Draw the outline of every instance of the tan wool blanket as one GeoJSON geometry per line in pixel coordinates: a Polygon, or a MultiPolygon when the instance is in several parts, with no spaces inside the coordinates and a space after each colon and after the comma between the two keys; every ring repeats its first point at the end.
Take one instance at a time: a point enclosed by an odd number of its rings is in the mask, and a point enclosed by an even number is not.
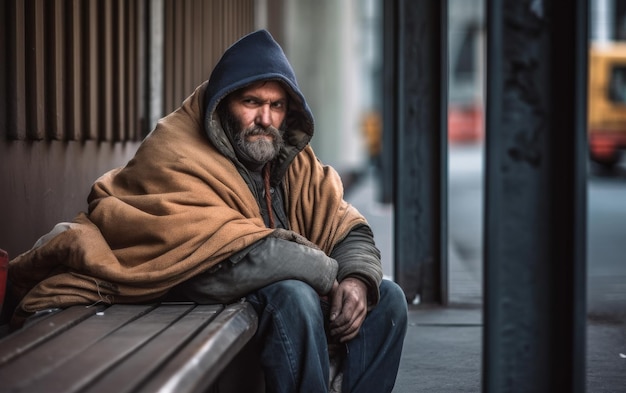
{"type": "MultiPolygon", "coordinates": [[[[89,212],[80,214],[74,219],[69,228],[42,245],[19,256],[10,262],[9,275],[17,295],[22,299],[15,318],[42,309],[80,304],[141,302],[159,298],[174,286],[207,269],[247,246],[271,234],[272,230],[265,227],[256,200],[232,162],[209,143],[202,125],[202,103],[205,85],[201,85],[175,112],[161,120],[154,131],[146,138],[131,161],[124,167],[110,171],[95,182],[89,197],[89,212]]],[[[292,230],[307,238],[329,254],[336,243],[345,237],[350,230],[365,220],[353,207],[344,201],[341,181],[335,170],[319,163],[311,148],[307,146],[296,156],[285,177],[287,213],[292,230]]]]}

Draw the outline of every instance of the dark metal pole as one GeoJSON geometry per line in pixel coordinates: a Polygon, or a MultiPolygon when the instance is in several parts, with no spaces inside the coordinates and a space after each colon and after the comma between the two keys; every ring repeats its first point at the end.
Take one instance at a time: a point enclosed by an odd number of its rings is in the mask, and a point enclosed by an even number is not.
{"type": "Polygon", "coordinates": [[[395,271],[396,279],[411,302],[418,294],[422,303],[435,303],[446,304],[448,299],[447,276],[447,42],[447,1],[433,0],[398,0],[397,25],[399,30],[397,56],[397,87],[396,162],[394,202],[395,214],[395,271]]]}
{"type": "Polygon", "coordinates": [[[483,392],[585,392],[585,340],[586,180],[586,124],[587,0],[547,0],[543,1],[487,0],[487,110],[485,232],[485,289],[483,353],[483,392]]]}
{"type": "Polygon", "coordinates": [[[382,143],[382,153],[380,159],[381,166],[379,175],[380,197],[382,203],[388,204],[393,202],[395,189],[396,155],[396,132],[397,126],[398,74],[397,70],[398,50],[398,0],[378,0],[382,2],[383,16],[383,83],[382,118],[383,122],[382,143]]]}

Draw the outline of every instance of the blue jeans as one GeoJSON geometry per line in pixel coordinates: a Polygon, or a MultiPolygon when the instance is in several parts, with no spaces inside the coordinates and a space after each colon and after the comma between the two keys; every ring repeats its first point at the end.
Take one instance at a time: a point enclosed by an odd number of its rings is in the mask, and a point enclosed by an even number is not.
{"type": "MultiPolygon", "coordinates": [[[[261,364],[265,374],[266,392],[327,392],[329,388],[329,356],[325,325],[325,318],[318,294],[306,283],[295,280],[285,280],[265,287],[248,296],[248,300],[254,307],[259,317],[259,327],[255,336],[261,348],[261,364]]],[[[343,376],[342,393],[357,392],[372,393],[391,392],[395,382],[407,326],[407,305],[405,295],[398,285],[388,280],[383,280],[380,287],[380,303],[369,312],[357,336],[345,345],[345,356],[342,366],[343,376]]]]}

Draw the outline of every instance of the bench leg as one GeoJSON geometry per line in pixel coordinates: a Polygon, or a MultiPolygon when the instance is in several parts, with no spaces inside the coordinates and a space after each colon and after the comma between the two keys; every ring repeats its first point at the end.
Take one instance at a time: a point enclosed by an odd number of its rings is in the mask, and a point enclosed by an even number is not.
{"type": "Polygon", "coordinates": [[[256,342],[252,339],[231,362],[224,370],[214,385],[209,389],[208,393],[237,393],[241,392],[258,393],[265,393],[265,381],[263,372],[260,366],[260,349],[256,342]]]}

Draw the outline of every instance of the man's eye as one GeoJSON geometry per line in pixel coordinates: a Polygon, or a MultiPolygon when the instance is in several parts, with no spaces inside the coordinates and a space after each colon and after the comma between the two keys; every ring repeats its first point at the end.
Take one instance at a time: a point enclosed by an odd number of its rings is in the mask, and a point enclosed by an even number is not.
{"type": "Polygon", "coordinates": [[[273,108],[277,109],[281,109],[281,110],[285,108],[285,103],[281,101],[277,102],[275,102],[272,104],[273,108]]]}

